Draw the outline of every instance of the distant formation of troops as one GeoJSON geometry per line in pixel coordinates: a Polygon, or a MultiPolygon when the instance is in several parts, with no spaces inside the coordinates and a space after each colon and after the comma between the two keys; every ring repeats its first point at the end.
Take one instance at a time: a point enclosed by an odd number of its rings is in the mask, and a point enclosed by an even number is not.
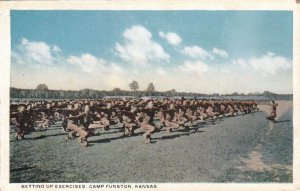
{"type": "MultiPolygon", "coordinates": [[[[151,143],[151,135],[156,132],[161,131],[164,127],[166,132],[171,132],[181,128],[189,132],[191,126],[196,125],[200,122],[207,121],[212,123],[216,120],[225,117],[251,113],[258,110],[256,101],[250,100],[225,100],[187,99],[183,98],[179,99],[168,99],[151,99],[147,100],[139,99],[114,99],[92,100],[36,101],[30,101],[20,104],[15,104],[11,103],[10,114],[10,118],[11,124],[15,126],[16,135],[15,140],[20,140],[25,139],[24,135],[31,132],[35,131],[35,126],[45,130],[58,121],[62,121],[62,130],[69,133],[65,136],[65,140],[78,138],[79,143],[83,147],[88,146],[88,137],[93,136],[98,128],[102,128],[107,132],[112,125],[119,125],[122,129],[123,136],[131,136],[135,134],[135,130],[139,128],[144,131],[143,138],[143,143],[151,143]]],[[[272,117],[276,117],[276,107],[272,117]]]]}

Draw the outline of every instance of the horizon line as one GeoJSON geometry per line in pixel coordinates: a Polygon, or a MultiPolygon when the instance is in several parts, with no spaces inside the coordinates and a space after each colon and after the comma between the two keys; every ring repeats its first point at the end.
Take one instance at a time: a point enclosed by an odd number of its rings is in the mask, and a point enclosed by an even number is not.
{"type": "MultiPolygon", "coordinates": [[[[250,94],[263,94],[264,92],[268,92],[273,94],[282,95],[293,95],[293,91],[292,93],[282,93],[272,92],[268,90],[266,90],[259,92],[249,92],[247,93],[243,92],[239,92],[223,93],[215,93],[217,92],[211,93],[203,93],[195,92],[177,91],[174,87],[173,89],[175,89],[176,93],[186,93],[197,94],[201,94],[210,95],[217,94],[221,96],[222,95],[228,95],[236,93],[240,95],[241,94],[247,95],[250,94]]],[[[47,90],[54,91],[76,91],[87,90],[100,91],[113,92],[114,89],[108,90],[103,90],[87,88],[82,88],[84,89],[73,90],[75,89],[49,89],[47,90]]],[[[36,90],[36,88],[29,89],[27,88],[22,88],[14,87],[10,86],[10,88],[20,89],[25,90],[36,90]]],[[[170,90],[160,91],[156,90],[152,92],[164,92],[171,91],[172,89],[168,89],[170,90]]],[[[150,91],[144,90],[137,90],[134,92],[148,92],[150,91]]],[[[128,90],[119,88],[121,91],[125,91],[132,92],[132,90],[128,90]]],[[[117,86],[116,88],[118,88],[117,86]]]]}

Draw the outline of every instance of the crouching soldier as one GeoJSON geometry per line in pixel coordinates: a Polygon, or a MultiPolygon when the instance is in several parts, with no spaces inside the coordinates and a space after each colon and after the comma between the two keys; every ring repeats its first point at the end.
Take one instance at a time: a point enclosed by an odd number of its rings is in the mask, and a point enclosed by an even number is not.
{"type": "Polygon", "coordinates": [[[165,110],[163,114],[163,118],[162,119],[166,127],[166,132],[170,133],[173,129],[177,129],[181,126],[178,123],[174,122],[175,115],[175,111],[174,106],[175,105],[171,104],[169,109],[165,110]]]}
{"type": "Polygon", "coordinates": [[[147,144],[151,143],[151,134],[153,134],[156,128],[151,123],[151,117],[147,113],[142,111],[142,112],[139,113],[137,117],[137,121],[139,122],[141,129],[145,131],[145,133],[143,135],[144,139],[144,143],[147,144]]]}
{"type": "Polygon", "coordinates": [[[89,129],[88,128],[89,126],[92,122],[92,115],[94,115],[90,112],[90,108],[89,105],[86,105],[83,112],[77,115],[69,115],[71,116],[67,117],[68,121],[67,129],[72,130],[66,138],[66,140],[69,139],[73,139],[76,137],[74,136],[79,136],[79,138],[78,140],[80,144],[82,147],[86,147],[88,146],[88,142],[87,140],[89,133],[88,134],[89,129]]]}
{"type": "Polygon", "coordinates": [[[135,121],[135,113],[129,112],[123,112],[122,117],[124,132],[123,136],[130,136],[134,135],[134,130],[137,129],[137,123],[135,121]]]}

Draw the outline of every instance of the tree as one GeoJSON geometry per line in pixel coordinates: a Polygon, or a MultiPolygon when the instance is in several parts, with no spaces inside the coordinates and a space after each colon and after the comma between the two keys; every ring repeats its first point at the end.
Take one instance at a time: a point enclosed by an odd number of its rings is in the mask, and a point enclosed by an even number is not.
{"type": "Polygon", "coordinates": [[[121,93],[121,89],[119,88],[115,88],[111,91],[113,91],[115,96],[120,94],[121,93]]]}
{"type": "Polygon", "coordinates": [[[177,95],[177,93],[175,89],[171,89],[173,90],[169,90],[163,93],[167,96],[169,96],[173,97],[177,95]]]}
{"type": "Polygon", "coordinates": [[[129,84],[130,89],[133,91],[133,97],[135,93],[135,91],[139,89],[139,86],[137,81],[131,81],[133,82],[129,84]]]}
{"type": "Polygon", "coordinates": [[[48,90],[48,86],[45,84],[39,84],[36,89],[37,90],[48,90]]]}
{"type": "Polygon", "coordinates": [[[277,95],[274,93],[269,91],[265,91],[264,90],[263,95],[268,96],[277,95]]]}
{"type": "Polygon", "coordinates": [[[176,96],[177,93],[175,89],[172,89],[171,91],[171,95],[174,96],[176,96]]]}
{"type": "Polygon", "coordinates": [[[155,88],[153,83],[149,83],[148,87],[147,87],[146,91],[150,93],[150,96],[155,90],[155,88]]]}

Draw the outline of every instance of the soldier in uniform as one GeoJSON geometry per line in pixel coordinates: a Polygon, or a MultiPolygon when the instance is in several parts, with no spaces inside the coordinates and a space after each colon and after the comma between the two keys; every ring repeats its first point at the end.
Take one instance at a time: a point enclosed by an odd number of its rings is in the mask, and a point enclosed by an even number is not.
{"type": "Polygon", "coordinates": [[[34,116],[34,112],[30,103],[28,106],[27,104],[26,113],[25,111],[26,115],[25,115],[27,126],[28,124],[27,128],[27,132],[28,131],[30,132],[35,131],[34,124],[35,120],[34,116]]]}
{"type": "Polygon", "coordinates": [[[270,116],[267,117],[268,120],[275,121],[275,119],[277,116],[276,109],[278,105],[278,103],[277,103],[273,100],[271,100],[270,103],[270,116]]]}
{"type": "Polygon", "coordinates": [[[134,135],[134,130],[137,129],[138,126],[135,120],[136,116],[136,112],[134,111],[123,111],[121,115],[122,115],[123,128],[124,128],[123,130],[124,134],[122,135],[126,136],[130,136],[134,135]]]}
{"type": "Polygon", "coordinates": [[[147,144],[151,143],[151,135],[155,130],[155,125],[154,127],[151,123],[151,116],[149,115],[150,114],[144,111],[142,111],[138,114],[137,118],[138,122],[139,122],[140,126],[145,132],[143,135],[144,139],[144,143],[147,144]]]}
{"type": "Polygon", "coordinates": [[[16,134],[15,140],[20,140],[25,139],[24,135],[25,133],[25,129],[28,124],[27,125],[26,119],[26,115],[25,106],[24,104],[20,104],[18,110],[19,110],[16,116],[16,124],[15,128],[16,134]]]}
{"type": "MultiPolygon", "coordinates": [[[[80,129],[79,123],[79,119],[84,115],[80,115],[80,114],[77,107],[79,105],[77,105],[70,111],[69,116],[66,117],[67,121],[68,119],[67,130],[68,128],[71,132],[65,137],[65,140],[72,139],[74,139],[76,136],[77,134],[79,137],[79,142],[81,146],[86,147],[87,147],[88,144],[87,141],[88,132],[85,130],[81,128],[80,129]]],[[[89,113],[89,109],[88,107],[88,111],[89,113]]]]}
{"type": "Polygon", "coordinates": [[[170,132],[174,129],[178,129],[180,126],[180,124],[179,124],[175,122],[174,123],[175,112],[176,112],[175,108],[174,103],[171,103],[169,107],[169,109],[165,110],[163,114],[163,118],[164,117],[162,121],[163,121],[166,127],[166,132],[170,132]]]}

